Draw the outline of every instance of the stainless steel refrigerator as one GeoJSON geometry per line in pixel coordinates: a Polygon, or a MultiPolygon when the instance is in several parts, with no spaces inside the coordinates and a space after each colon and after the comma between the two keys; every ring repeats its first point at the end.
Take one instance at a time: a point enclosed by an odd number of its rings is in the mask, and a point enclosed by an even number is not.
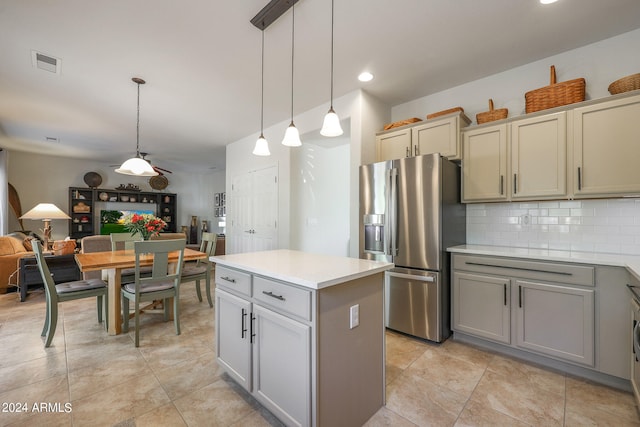
{"type": "Polygon", "coordinates": [[[388,328],[436,342],[444,341],[450,334],[450,281],[449,254],[445,251],[448,246],[466,243],[466,209],[460,202],[460,166],[436,154],[430,154],[360,166],[360,257],[365,259],[382,260],[395,263],[395,268],[385,273],[385,321],[388,328]]]}

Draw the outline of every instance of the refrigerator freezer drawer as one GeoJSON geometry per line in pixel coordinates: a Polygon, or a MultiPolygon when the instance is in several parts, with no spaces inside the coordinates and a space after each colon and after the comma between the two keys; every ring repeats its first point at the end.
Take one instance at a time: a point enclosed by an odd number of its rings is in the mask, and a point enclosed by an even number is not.
{"type": "Polygon", "coordinates": [[[440,305],[440,282],[439,273],[418,271],[409,273],[391,270],[385,273],[385,298],[386,302],[385,321],[385,327],[414,336],[438,342],[443,341],[440,315],[441,311],[440,305]]]}

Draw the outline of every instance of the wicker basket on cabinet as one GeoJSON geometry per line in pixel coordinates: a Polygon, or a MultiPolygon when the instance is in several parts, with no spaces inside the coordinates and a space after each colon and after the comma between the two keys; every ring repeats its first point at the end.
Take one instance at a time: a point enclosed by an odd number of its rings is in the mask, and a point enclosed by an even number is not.
{"type": "Polygon", "coordinates": [[[481,124],[506,118],[508,115],[508,109],[504,108],[498,109],[494,109],[493,99],[489,99],[489,111],[476,114],[476,118],[477,124],[481,124]]]}
{"type": "Polygon", "coordinates": [[[526,113],[529,113],[556,107],[584,101],[585,97],[585,89],[586,83],[584,78],[580,78],[558,83],[556,83],[556,77],[555,66],[550,66],[550,85],[545,87],[530,91],[525,94],[526,108],[526,113]]]}

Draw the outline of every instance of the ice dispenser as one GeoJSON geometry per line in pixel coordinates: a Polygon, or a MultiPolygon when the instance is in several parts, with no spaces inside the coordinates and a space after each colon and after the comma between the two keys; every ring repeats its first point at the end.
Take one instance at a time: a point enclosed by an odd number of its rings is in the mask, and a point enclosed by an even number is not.
{"type": "Polygon", "coordinates": [[[368,214],[363,217],[364,233],[364,251],[368,253],[384,253],[384,214],[368,214]]]}

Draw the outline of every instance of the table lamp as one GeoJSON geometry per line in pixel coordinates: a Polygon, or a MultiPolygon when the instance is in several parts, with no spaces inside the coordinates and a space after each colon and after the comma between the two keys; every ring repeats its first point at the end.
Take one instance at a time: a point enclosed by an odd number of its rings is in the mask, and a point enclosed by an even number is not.
{"type": "Polygon", "coordinates": [[[41,220],[44,222],[43,233],[43,239],[44,241],[43,246],[45,250],[49,250],[49,243],[51,236],[52,229],[50,223],[52,219],[70,219],[70,217],[55,205],[50,203],[40,203],[20,217],[20,219],[26,219],[41,220]]]}

